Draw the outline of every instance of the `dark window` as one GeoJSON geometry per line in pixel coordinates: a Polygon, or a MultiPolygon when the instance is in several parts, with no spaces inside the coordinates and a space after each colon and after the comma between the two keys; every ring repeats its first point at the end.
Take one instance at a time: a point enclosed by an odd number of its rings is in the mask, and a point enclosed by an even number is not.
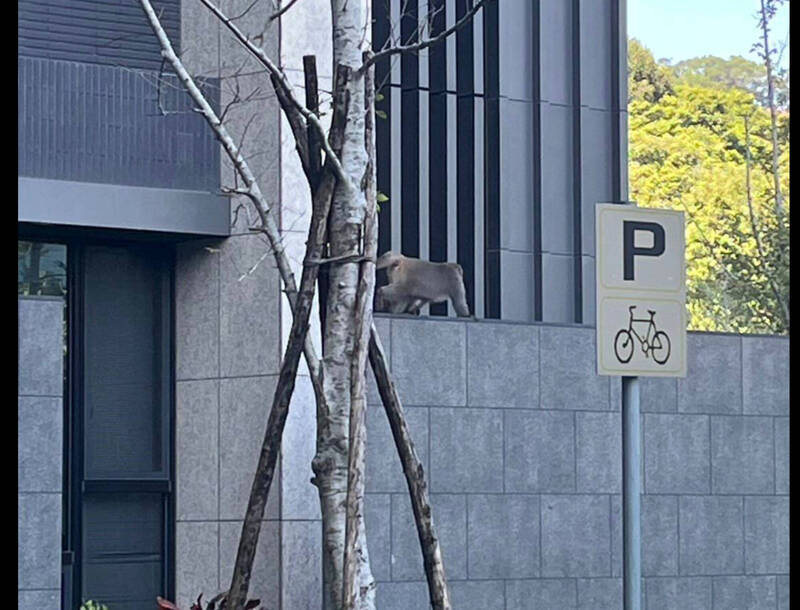
{"type": "Polygon", "coordinates": [[[72,394],[73,437],[71,469],[75,487],[72,505],[72,543],[77,562],[72,584],[80,582],[80,600],[92,599],[106,604],[114,610],[153,608],[156,595],[169,595],[171,499],[170,428],[171,402],[171,276],[172,256],[169,248],[153,245],[88,245],[75,248],[76,282],[81,301],[75,304],[80,316],[76,332],[80,354],[73,369],[75,384],[72,394]]]}
{"type": "Polygon", "coordinates": [[[66,235],[64,239],[41,241],[37,232],[35,239],[18,242],[18,294],[27,296],[66,297],[65,349],[67,346],[64,424],[64,486],[62,608],[72,610],[89,598],[116,610],[153,609],[156,595],[173,598],[174,501],[172,495],[173,462],[172,455],[172,273],[174,258],[172,246],[154,243],[91,242],[66,235]]]}
{"type": "Polygon", "coordinates": [[[67,257],[66,246],[62,244],[33,241],[18,241],[18,296],[64,296],[66,289],[66,273],[67,257]]]}
{"type": "Polygon", "coordinates": [[[163,435],[169,397],[165,390],[168,373],[164,339],[168,337],[167,315],[168,280],[158,256],[151,252],[109,247],[91,247],[86,249],[84,261],[84,350],[84,379],[85,475],[87,479],[167,478],[166,440],[163,435]]]}

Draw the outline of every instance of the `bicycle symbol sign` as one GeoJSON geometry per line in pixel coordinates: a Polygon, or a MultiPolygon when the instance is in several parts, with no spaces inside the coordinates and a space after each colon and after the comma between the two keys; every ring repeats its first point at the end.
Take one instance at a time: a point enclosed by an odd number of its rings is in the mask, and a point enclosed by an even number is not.
{"type": "Polygon", "coordinates": [[[651,356],[655,362],[661,365],[666,363],[670,355],[670,338],[664,331],[657,330],[654,319],[656,312],[648,309],[649,318],[633,318],[635,305],[629,307],[630,315],[628,328],[623,328],[617,332],[614,342],[614,351],[618,360],[622,363],[630,362],[634,352],[634,337],[638,340],[645,357],[651,356]],[[647,329],[643,337],[637,332],[634,322],[647,323],[647,329]]]}
{"type": "Polygon", "coordinates": [[[630,205],[598,204],[596,208],[597,288],[597,373],[608,375],[682,376],[686,374],[686,339],[684,233],[684,218],[682,213],[669,210],[645,209],[630,205]]]}

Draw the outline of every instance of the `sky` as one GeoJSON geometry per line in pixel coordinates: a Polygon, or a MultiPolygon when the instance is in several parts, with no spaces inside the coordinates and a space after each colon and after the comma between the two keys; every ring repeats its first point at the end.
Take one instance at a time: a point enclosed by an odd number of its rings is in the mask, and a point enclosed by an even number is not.
{"type": "MultiPolygon", "coordinates": [[[[741,55],[758,62],[757,56],[749,51],[759,34],[758,23],[755,13],[760,9],[760,0],[627,0],[628,22],[628,36],[637,39],[646,47],[652,51],[656,59],[669,58],[674,62],[705,55],[713,55],[726,58],[732,55],[741,55]]],[[[789,29],[789,2],[787,1],[777,12],[771,23],[770,45],[774,46],[786,39],[789,29]]],[[[789,51],[788,44],[781,65],[786,68],[789,64],[789,51]]]]}

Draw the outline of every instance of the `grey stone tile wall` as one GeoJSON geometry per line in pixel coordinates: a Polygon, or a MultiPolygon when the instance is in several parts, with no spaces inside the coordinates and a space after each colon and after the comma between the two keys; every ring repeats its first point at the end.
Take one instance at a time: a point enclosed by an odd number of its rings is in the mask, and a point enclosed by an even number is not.
{"type": "MultiPolygon", "coordinates": [[[[177,499],[176,580],[178,605],[186,608],[201,590],[206,598],[229,585],[243,517],[270,408],[282,350],[281,295],[278,273],[268,243],[248,229],[258,221],[251,203],[240,197],[231,198],[231,237],[225,240],[190,241],[178,245],[176,261],[176,469],[177,499]]],[[[265,95],[270,83],[256,64],[203,7],[194,7],[181,3],[182,52],[191,73],[218,79],[220,106],[229,106],[226,123],[268,201],[280,201],[280,120],[276,99],[265,95]]],[[[280,460],[272,483],[257,551],[250,594],[260,597],[264,608],[294,608],[296,595],[315,595],[299,582],[300,564],[307,568],[319,559],[317,553],[309,553],[309,523],[288,520],[314,518],[318,512],[315,489],[309,493],[310,459],[307,455],[306,433],[298,430],[297,414],[305,417],[308,395],[302,378],[298,379],[284,438],[295,450],[280,460]],[[287,574],[294,579],[292,587],[280,587],[287,574]],[[288,554],[283,547],[284,540],[294,552],[288,554]],[[289,461],[289,474],[284,473],[284,461],[289,461]]],[[[261,2],[236,23],[249,36],[263,33],[262,43],[271,57],[278,58],[278,25],[264,27],[271,9],[261,2]]],[[[214,179],[223,186],[235,186],[231,162],[222,154],[214,179]]],[[[222,7],[229,15],[244,13],[251,2],[232,0],[222,7]]]]}
{"type": "MultiPolygon", "coordinates": [[[[404,385],[399,389],[430,486],[434,520],[439,534],[455,607],[504,609],[551,608],[622,609],[622,543],[620,379],[595,376],[594,329],[578,327],[378,317],[382,337],[390,337],[392,364],[404,367],[404,385]],[[454,373],[463,386],[438,377],[454,373]],[[435,353],[421,364],[427,345],[435,353]]],[[[742,345],[753,338],[690,332],[690,354],[698,368],[685,379],[641,379],[644,494],[642,499],[643,591],[646,609],[788,608],[788,530],[788,411],[748,412],[742,408],[743,387],[753,394],[761,384],[770,384],[766,396],[780,395],[774,385],[788,386],[788,369],[778,376],[742,367],[742,345]],[[752,375],[746,387],[743,373],[752,375]]],[[[368,435],[367,528],[380,608],[427,608],[426,583],[405,483],[382,406],[373,395],[368,435]]],[[[771,359],[770,344],[781,354],[789,341],[780,337],[758,337],[761,360],[771,359]]]]}
{"type": "MultiPolygon", "coordinates": [[[[275,265],[267,258],[259,262],[266,248],[257,236],[235,236],[223,242],[186,242],[177,247],[176,282],[176,584],[178,605],[187,606],[203,591],[208,598],[228,585],[245,509],[273,395],[280,354],[278,318],[280,295],[275,265]],[[258,262],[254,272],[247,273],[258,262]]],[[[280,604],[280,543],[281,479],[279,462],[278,475],[273,479],[259,543],[251,591],[268,607],[280,604]]]]}
{"type": "Polygon", "coordinates": [[[788,365],[789,339],[785,337],[745,336],[689,332],[689,370],[686,379],[677,379],[677,399],[664,380],[647,380],[642,385],[642,405],[644,412],[645,495],[642,506],[643,563],[647,609],[674,608],[788,608],[789,482],[789,369],[788,365]]]}
{"type": "Polygon", "coordinates": [[[18,608],[22,610],[56,610],[60,609],[61,567],[63,424],[63,337],[64,299],[43,297],[19,297],[18,302],[18,493],[17,497],[18,519],[18,608]]]}

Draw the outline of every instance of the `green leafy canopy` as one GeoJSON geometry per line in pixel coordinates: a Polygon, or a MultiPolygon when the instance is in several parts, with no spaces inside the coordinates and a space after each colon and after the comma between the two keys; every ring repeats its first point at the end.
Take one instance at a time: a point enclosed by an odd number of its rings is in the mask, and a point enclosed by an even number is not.
{"type": "Polygon", "coordinates": [[[770,111],[761,104],[761,88],[766,86],[763,66],[741,59],[699,58],[668,66],[655,61],[651,53],[636,40],[629,41],[629,162],[630,198],[643,207],[676,209],[686,212],[687,272],[687,298],[691,329],[713,331],[776,333],[788,333],[790,188],[789,173],[789,107],[778,111],[779,170],[784,212],[777,212],[771,162],[770,111]]]}

